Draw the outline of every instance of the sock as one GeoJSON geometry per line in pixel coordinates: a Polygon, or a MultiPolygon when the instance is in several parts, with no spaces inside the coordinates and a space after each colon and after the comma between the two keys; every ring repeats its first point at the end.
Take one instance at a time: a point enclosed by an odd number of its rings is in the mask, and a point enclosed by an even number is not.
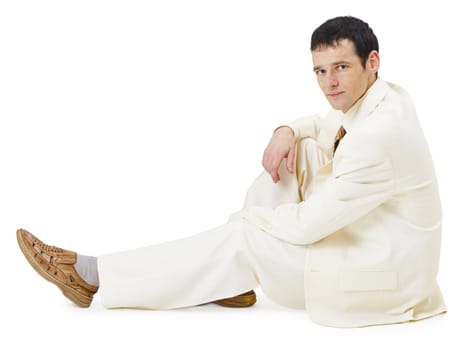
{"type": "Polygon", "coordinates": [[[95,286],[99,286],[99,280],[97,264],[97,258],[92,256],[78,255],[77,256],[77,260],[74,266],[76,271],[81,278],[85,280],[89,284],[95,286]]]}

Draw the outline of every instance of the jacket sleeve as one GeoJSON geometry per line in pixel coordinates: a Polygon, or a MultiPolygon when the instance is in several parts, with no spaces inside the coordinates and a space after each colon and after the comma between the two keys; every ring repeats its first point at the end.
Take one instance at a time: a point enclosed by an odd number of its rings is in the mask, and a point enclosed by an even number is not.
{"type": "Polygon", "coordinates": [[[390,159],[385,154],[382,147],[368,140],[362,142],[362,135],[353,139],[348,139],[339,149],[334,160],[332,175],[305,201],[298,203],[286,203],[275,208],[257,207],[250,207],[243,213],[244,219],[249,220],[274,236],[289,243],[306,245],[314,243],[359,219],[387,200],[394,193],[394,173],[390,159]]]}
{"type": "Polygon", "coordinates": [[[316,140],[319,134],[321,118],[319,115],[314,115],[312,116],[297,119],[287,124],[293,131],[296,139],[297,140],[307,137],[310,137],[316,140]]]}

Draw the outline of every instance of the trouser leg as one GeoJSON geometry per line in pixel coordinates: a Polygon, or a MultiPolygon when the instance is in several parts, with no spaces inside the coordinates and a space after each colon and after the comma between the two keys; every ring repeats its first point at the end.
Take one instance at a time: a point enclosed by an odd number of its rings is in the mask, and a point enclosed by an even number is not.
{"type": "Polygon", "coordinates": [[[294,171],[290,174],[287,170],[283,161],[279,169],[280,181],[275,184],[268,172],[262,172],[250,187],[246,196],[244,204],[244,209],[253,206],[260,206],[274,208],[285,203],[298,203],[308,198],[314,189],[316,175],[321,168],[330,161],[330,157],[320,148],[316,141],[310,138],[304,138],[299,141],[297,145],[295,162],[294,163],[294,171]]]}
{"type": "Polygon", "coordinates": [[[305,248],[285,243],[260,230],[253,225],[243,220],[233,220],[224,225],[188,238],[124,252],[100,256],[98,260],[101,298],[104,305],[111,308],[117,307],[159,309],[170,309],[197,305],[234,296],[255,288],[260,285],[267,295],[276,302],[288,306],[300,308],[304,307],[303,272],[305,248]]]}
{"type": "MultiPolygon", "coordinates": [[[[304,307],[304,281],[303,277],[306,247],[293,245],[279,240],[237,216],[224,225],[188,238],[134,250],[102,256],[98,258],[99,277],[103,304],[107,307],[119,307],[161,309],[169,309],[197,305],[237,295],[260,286],[266,295],[276,302],[288,306],[300,308],[304,307]]],[[[312,190],[313,176],[326,160],[314,141],[306,139],[298,144],[295,173],[290,175],[282,166],[280,171],[281,181],[275,185],[268,174],[262,173],[248,191],[244,207],[255,205],[272,207],[289,202],[298,202],[306,198],[312,190]]]]}

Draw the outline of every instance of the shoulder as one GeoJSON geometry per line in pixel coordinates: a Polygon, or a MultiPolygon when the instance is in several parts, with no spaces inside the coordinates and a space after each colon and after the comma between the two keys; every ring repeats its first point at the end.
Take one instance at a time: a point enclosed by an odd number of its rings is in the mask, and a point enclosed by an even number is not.
{"type": "Polygon", "coordinates": [[[393,83],[387,82],[383,82],[387,87],[385,95],[376,106],[372,114],[381,114],[395,117],[403,114],[403,113],[407,115],[411,112],[413,118],[415,113],[414,101],[408,92],[402,87],[393,83]]]}
{"type": "Polygon", "coordinates": [[[373,106],[374,108],[368,110],[368,114],[358,122],[352,130],[355,138],[365,140],[366,143],[381,144],[387,144],[396,138],[400,142],[411,135],[411,130],[420,129],[419,123],[413,100],[407,91],[400,86],[392,83],[381,81],[381,90],[383,92],[373,106]]]}

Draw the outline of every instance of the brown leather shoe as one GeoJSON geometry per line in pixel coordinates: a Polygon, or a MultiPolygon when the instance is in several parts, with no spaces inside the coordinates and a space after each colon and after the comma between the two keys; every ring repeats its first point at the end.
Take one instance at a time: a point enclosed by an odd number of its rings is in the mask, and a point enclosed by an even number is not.
{"type": "Polygon", "coordinates": [[[256,296],[255,292],[252,290],[234,297],[222,299],[220,300],[214,301],[215,304],[226,307],[231,307],[240,308],[249,307],[255,304],[256,302],[256,296]]]}
{"type": "Polygon", "coordinates": [[[81,307],[89,307],[98,288],[85,282],[76,272],[74,266],[78,255],[74,252],[45,244],[26,230],[20,229],[17,232],[17,238],[20,248],[30,265],[45,279],[59,287],[65,296],[77,305],[81,307]]]}

